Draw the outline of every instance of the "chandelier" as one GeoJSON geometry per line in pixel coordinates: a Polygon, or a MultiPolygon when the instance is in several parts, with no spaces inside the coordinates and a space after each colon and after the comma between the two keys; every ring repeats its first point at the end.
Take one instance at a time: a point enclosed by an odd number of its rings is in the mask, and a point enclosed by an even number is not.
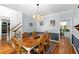
{"type": "Polygon", "coordinates": [[[38,21],[42,20],[42,16],[40,15],[39,8],[39,4],[36,4],[37,7],[36,14],[33,15],[33,19],[37,20],[38,21]]]}

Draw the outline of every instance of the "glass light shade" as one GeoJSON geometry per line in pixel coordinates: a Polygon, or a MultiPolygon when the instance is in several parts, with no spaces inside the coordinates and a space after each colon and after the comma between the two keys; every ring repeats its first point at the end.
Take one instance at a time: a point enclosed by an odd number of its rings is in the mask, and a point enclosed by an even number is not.
{"type": "Polygon", "coordinates": [[[43,17],[41,15],[41,21],[43,17]]]}
{"type": "Polygon", "coordinates": [[[37,16],[33,15],[33,19],[37,18],[35,17],[37,16]]]}
{"type": "Polygon", "coordinates": [[[37,20],[41,20],[42,18],[42,16],[38,14],[37,15],[33,15],[33,19],[37,20]]]}

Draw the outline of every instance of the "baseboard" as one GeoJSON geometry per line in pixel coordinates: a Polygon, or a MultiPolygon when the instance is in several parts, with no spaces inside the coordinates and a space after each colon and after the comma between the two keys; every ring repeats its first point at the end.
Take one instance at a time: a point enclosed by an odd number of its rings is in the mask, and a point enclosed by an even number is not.
{"type": "Polygon", "coordinates": [[[78,53],[73,43],[72,45],[76,53],[77,55],[78,53]]]}
{"type": "Polygon", "coordinates": [[[50,41],[53,42],[59,43],[59,41],[53,40],[50,41]]]}

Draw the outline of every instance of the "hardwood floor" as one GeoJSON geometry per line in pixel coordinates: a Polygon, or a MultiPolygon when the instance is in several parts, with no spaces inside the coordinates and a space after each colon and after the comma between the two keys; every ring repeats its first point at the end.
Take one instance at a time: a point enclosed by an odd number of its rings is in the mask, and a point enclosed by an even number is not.
{"type": "Polygon", "coordinates": [[[76,54],[74,49],[72,45],[70,44],[69,39],[68,39],[63,36],[62,36],[60,40],[60,43],[57,44],[55,49],[53,49],[55,50],[50,53],[57,54],[76,54]]]}
{"type": "Polygon", "coordinates": [[[13,54],[15,51],[15,49],[7,43],[0,43],[0,54],[13,54]]]}

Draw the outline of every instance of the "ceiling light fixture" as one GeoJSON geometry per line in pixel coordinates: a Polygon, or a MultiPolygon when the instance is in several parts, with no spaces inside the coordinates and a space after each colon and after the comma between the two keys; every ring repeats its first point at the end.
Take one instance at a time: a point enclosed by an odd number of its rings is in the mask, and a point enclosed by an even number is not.
{"type": "Polygon", "coordinates": [[[33,15],[33,19],[39,21],[43,20],[42,19],[42,16],[40,15],[39,8],[39,4],[36,4],[37,7],[36,14],[33,15]]]}

